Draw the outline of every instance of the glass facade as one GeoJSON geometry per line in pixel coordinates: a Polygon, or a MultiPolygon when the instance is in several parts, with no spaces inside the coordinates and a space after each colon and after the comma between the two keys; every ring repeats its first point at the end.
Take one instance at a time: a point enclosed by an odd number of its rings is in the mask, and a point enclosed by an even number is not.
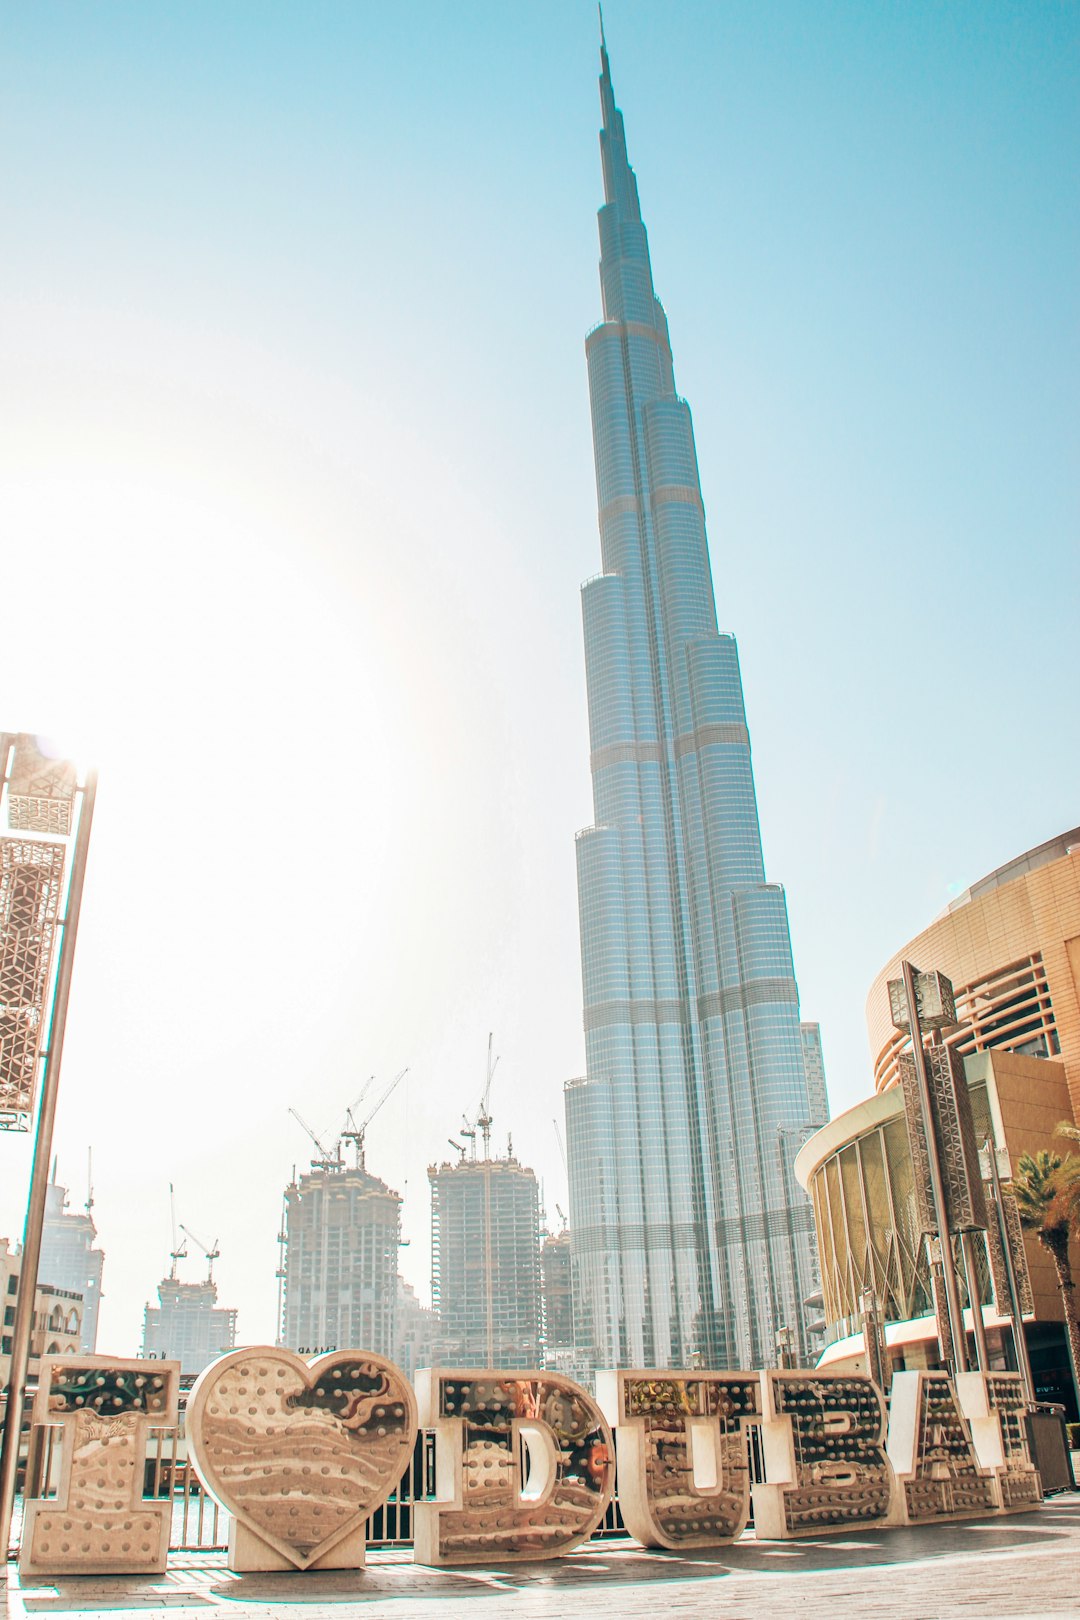
{"type": "Polygon", "coordinates": [[[733,637],[718,633],[692,423],[688,405],[676,393],[666,316],[654,292],[646,233],[604,48],[600,86],[605,203],[599,212],[603,321],[586,340],[603,570],[582,591],[595,824],[577,836],[577,855],[587,1073],[565,1088],[576,1337],[597,1365],[755,1367],[774,1362],[777,1328],[789,1326],[806,1354],[802,1301],[817,1285],[811,1205],[792,1175],[793,1157],[812,1128],[785,898],[781,887],[766,884],[737,649],[733,637]]]}
{"type": "Polygon", "coordinates": [[[800,1027],[811,1122],[815,1128],[819,1128],[828,1122],[830,1115],[820,1030],[820,1025],[816,1023],[803,1023],[800,1027]]]}
{"type": "MultiPolygon", "coordinates": [[[[909,1139],[897,1088],[892,1116],[868,1123],[814,1167],[810,1180],[821,1257],[824,1306],[831,1340],[861,1331],[861,1298],[866,1289],[876,1293],[884,1322],[901,1322],[931,1314],[934,1309],[930,1272],[918,1209],[909,1139]]],[[[977,1142],[996,1136],[985,1080],[968,1080],[977,1142]]],[[[975,1234],[975,1248],[983,1303],[993,1301],[993,1291],[982,1233],[975,1234]]],[[[969,1307],[962,1264],[958,1266],[962,1303],[969,1307]]]]}

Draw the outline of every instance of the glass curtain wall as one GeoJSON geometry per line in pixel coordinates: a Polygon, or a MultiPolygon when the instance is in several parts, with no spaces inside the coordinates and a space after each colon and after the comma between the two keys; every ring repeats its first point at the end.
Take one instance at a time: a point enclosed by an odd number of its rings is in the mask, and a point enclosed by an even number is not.
{"type": "Polygon", "coordinates": [[[802,1301],[817,1285],[811,1208],[790,1167],[811,1125],[786,905],[782,888],[766,883],[736,643],[718,631],[691,413],[676,391],[666,315],[654,292],[647,238],[604,47],[601,54],[602,154],[605,202],[599,213],[603,319],[586,340],[603,567],[582,592],[595,824],[577,836],[577,853],[587,1073],[565,1089],[577,1340],[598,1365],[756,1367],[774,1362],[777,1329],[788,1326],[806,1355],[802,1301]]]}

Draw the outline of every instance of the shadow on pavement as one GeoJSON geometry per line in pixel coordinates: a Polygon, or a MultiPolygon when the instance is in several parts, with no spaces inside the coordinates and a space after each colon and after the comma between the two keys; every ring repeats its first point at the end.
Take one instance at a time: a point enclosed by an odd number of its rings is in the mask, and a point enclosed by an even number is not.
{"type": "Polygon", "coordinates": [[[1010,1519],[994,1518],[933,1527],[871,1531],[781,1543],[758,1543],[749,1535],[734,1546],[683,1554],[644,1549],[629,1540],[599,1542],[565,1558],[463,1569],[432,1569],[410,1563],[406,1554],[372,1555],[365,1571],[233,1575],[223,1570],[220,1560],[176,1564],[159,1580],[82,1577],[16,1585],[13,1574],[11,1591],[27,1614],[72,1611],[195,1609],[230,1603],[259,1606],[353,1605],[374,1600],[476,1600],[516,1591],[573,1591],[668,1584],[757,1572],[778,1576],[865,1570],[976,1555],[999,1555],[1073,1538],[1080,1527],[1080,1496],[1072,1494],[1010,1519]]]}

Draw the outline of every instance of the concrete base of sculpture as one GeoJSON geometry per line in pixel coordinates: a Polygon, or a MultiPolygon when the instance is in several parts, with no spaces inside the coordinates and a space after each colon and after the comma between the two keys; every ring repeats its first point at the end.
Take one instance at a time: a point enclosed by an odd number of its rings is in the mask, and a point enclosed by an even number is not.
{"type": "Polygon", "coordinates": [[[981,1466],[990,1470],[994,1482],[997,1510],[1003,1513],[1028,1511],[1042,1500],[1041,1481],[1030,1454],[1024,1421],[1026,1405],[1019,1375],[1006,1373],[984,1374],[977,1372],[957,1375],[955,1384],[959,1406],[969,1426],[973,1445],[981,1466]]]}
{"type": "Polygon", "coordinates": [[[751,1502],[746,1424],[760,1417],[760,1376],[756,1373],[671,1372],[665,1369],[636,1369],[597,1374],[597,1401],[614,1432],[618,1462],[619,1504],[626,1529],[644,1545],[678,1551],[727,1545],[737,1539],[746,1525],[751,1502]]]}
{"type": "Polygon", "coordinates": [[[48,1426],[60,1435],[59,1477],[55,1499],[27,1500],[19,1558],[20,1574],[25,1577],[68,1575],[149,1575],[165,1573],[171,1523],[171,1503],[142,1497],[148,1427],[175,1426],[180,1363],[90,1356],[65,1356],[42,1364],[32,1417],[39,1434],[48,1426]]]}
{"type": "Polygon", "coordinates": [[[413,1504],[414,1562],[435,1567],[544,1559],[571,1551],[595,1531],[611,1500],[614,1483],[614,1449],[610,1428],[592,1397],[576,1383],[551,1370],[421,1369],[416,1374],[420,1423],[434,1430],[436,1442],[436,1500],[413,1504]]]}
{"type": "MultiPolygon", "coordinates": [[[[232,1519],[228,1538],[227,1566],[233,1573],[295,1572],[298,1565],[268,1544],[246,1526],[232,1519]]],[[[365,1566],[366,1542],[364,1527],[360,1526],[347,1535],[327,1552],[307,1567],[312,1571],[329,1570],[360,1569],[365,1566]]]]}
{"type": "Polygon", "coordinates": [[[762,1373],[762,1412],[761,1441],[766,1483],[753,1484],[754,1532],[759,1540],[780,1540],[836,1534],[867,1528],[884,1528],[894,1522],[894,1475],[886,1451],[886,1410],[881,1390],[865,1375],[771,1369],[762,1373]]]}
{"type": "Polygon", "coordinates": [[[169,1504],[144,1502],[128,1510],[129,1516],[117,1523],[114,1516],[79,1509],[59,1508],[52,1502],[30,1501],[26,1507],[18,1569],[21,1579],[79,1575],[154,1575],[166,1572],[171,1513],[169,1504]]]}
{"type": "Polygon", "coordinates": [[[226,1354],[206,1368],[190,1393],[186,1413],[186,1437],[199,1478],[213,1498],[247,1534],[234,1533],[231,1567],[237,1570],[346,1569],[363,1566],[364,1523],[389,1496],[412,1458],[416,1431],[415,1401],[411,1387],[395,1364],[361,1350],[329,1353],[307,1362],[282,1347],[256,1346],[226,1354]]]}
{"type": "Polygon", "coordinates": [[[944,1372],[913,1370],[894,1373],[891,1392],[888,1453],[897,1477],[897,1523],[913,1525],[987,1516],[999,1511],[1000,1495],[991,1471],[981,1467],[951,1379],[944,1372]]]}

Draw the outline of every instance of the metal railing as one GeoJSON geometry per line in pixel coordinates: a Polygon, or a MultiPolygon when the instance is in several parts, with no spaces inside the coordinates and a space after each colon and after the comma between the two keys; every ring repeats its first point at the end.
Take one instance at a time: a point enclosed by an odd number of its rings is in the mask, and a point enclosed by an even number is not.
{"type": "MultiPolygon", "coordinates": [[[[204,1488],[187,1454],[184,1439],[177,1428],[151,1430],[144,1472],[144,1495],[152,1499],[172,1500],[170,1552],[213,1552],[227,1549],[229,1518],[204,1488]]],[[[366,1521],[365,1530],[368,1549],[409,1548],[413,1541],[412,1509],[416,1503],[435,1500],[435,1437],[433,1431],[419,1431],[410,1463],[389,1498],[366,1521]]],[[[60,1431],[56,1426],[34,1426],[29,1433],[24,1486],[17,1497],[10,1557],[17,1557],[25,1499],[55,1499],[60,1470],[60,1431]]],[[[627,1535],[620,1509],[617,1489],[592,1539],[600,1540],[627,1535]]],[[[753,1423],[746,1431],[751,1482],[758,1483],[765,1479],[760,1427],[753,1423]]]]}

